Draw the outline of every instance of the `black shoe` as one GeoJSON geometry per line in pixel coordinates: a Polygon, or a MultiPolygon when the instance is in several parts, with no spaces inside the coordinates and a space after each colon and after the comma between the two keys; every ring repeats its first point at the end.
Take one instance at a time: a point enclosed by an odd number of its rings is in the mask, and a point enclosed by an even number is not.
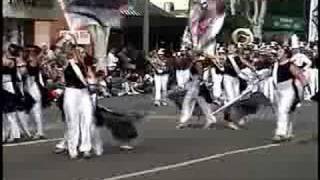
{"type": "Polygon", "coordinates": [[[79,155],[74,155],[76,156],[69,156],[69,159],[72,160],[78,160],[79,159],[79,155]]]}
{"type": "Polygon", "coordinates": [[[158,107],[162,105],[161,104],[159,101],[155,101],[154,104],[154,106],[158,107]]]}
{"type": "Polygon", "coordinates": [[[66,149],[59,148],[55,148],[55,150],[53,152],[56,154],[61,154],[66,152],[66,149]]]}
{"type": "Polygon", "coordinates": [[[32,140],[32,136],[26,135],[22,135],[21,137],[21,141],[31,141],[32,140]]]}
{"type": "Polygon", "coordinates": [[[83,158],[86,159],[90,159],[92,157],[91,153],[87,151],[88,152],[83,152],[83,158]]]}
{"type": "Polygon", "coordinates": [[[208,122],[204,124],[203,129],[207,129],[214,128],[214,127],[216,124],[216,122],[208,122]]]}
{"type": "Polygon", "coordinates": [[[287,137],[279,135],[275,135],[272,139],[273,143],[278,143],[287,142],[292,140],[292,138],[287,137]]]}
{"type": "Polygon", "coordinates": [[[7,140],[6,142],[10,144],[11,143],[17,143],[22,142],[21,139],[22,138],[15,138],[13,139],[7,140]]]}
{"type": "Polygon", "coordinates": [[[179,123],[176,127],[176,129],[183,129],[189,127],[189,124],[185,123],[179,123]]]}
{"type": "Polygon", "coordinates": [[[35,135],[35,137],[34,135],[32,139],[35,140],[42,140],[47,138],[43,135],[35,135]]]}

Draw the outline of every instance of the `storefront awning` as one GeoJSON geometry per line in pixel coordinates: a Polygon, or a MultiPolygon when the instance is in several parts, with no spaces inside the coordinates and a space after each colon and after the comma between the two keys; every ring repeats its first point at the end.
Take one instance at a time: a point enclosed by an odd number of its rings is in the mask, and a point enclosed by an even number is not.
{"type": "Polygon", "coordinates": [[[49,20],[47,21],[54,20],[58,20],[58,17],[61,16],[62,12],[56,0],[50,0],[36,1],[41,3],[33,3],[31,4],[21,3],[25,1],[18,2],[20,3],[15,3],[15,1],[5,0],[3,0],[2,3],[3,7],[2,11],[4,19],[5,18],[13,18],[26,19],[45,20],[49,20]]]}

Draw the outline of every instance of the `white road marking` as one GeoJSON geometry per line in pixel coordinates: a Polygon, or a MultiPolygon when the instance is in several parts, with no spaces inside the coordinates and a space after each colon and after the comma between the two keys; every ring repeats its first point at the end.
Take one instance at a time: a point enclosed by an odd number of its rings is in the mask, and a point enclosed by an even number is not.
{"type": "Polygon", "coordinates": [[[103,179],[101,180],[117,180],[129,178],[157,172],[167,170],[174,169],[187,166],[194,164],[203,162],[208,161],[214,159],[220,158],[226,156],[236,154],[247,152],[255,151],[263,149],[266,149],[274,147],[280,146],[280,144],[267,144],[269,145],[260,146],[249,148],[236,150],[225,152],[226,153],[217,154],[205,157],[187,161],[170,165],[157,167],[152,169],[140,171],[132,173],[121,175],[103,179]]]}
{"type": "Polygon", "coordinates": [[[171,119],[169,120],[174,119],[179,119],[179,116],[175,115],[153,115],[149,116],[145,116],[147,117],[144,119],[171,119]]]}
{"type": "Polygon", "coordinates": [[[47,139],[39,140],[24,142],[19,143],[5,144],[1,145],[4,147],[20,146],[29,145],[41,143],[52,142],[61,140],[64,138],[56,138],[52,139],[47,139]]]}

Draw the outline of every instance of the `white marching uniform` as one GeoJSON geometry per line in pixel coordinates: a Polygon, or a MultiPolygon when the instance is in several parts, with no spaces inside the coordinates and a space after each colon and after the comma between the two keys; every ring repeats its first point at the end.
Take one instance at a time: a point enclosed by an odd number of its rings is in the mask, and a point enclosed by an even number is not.
{"type": "Polygon", "coordinates": [[[189,67],[188,69],[177,69],[176,72],[176,76],[177,86],[183,88],[184,88],[186,84],[190,79],[191,75],[189,67]]]}
{"type": "MultiPolygon", "coordinates": [[[[18,123],[17,112],[15,111],[11,112],[2,113],[3,120],[2,133],[2,140],[3,142],[7,140],[10,141],[21,138],[21,135],[20,128],[18,123]]],[[[2,86],[3,90],[7,91],[11,93],[15,94],[15,92],[12,80],[12,75],[10,74],[3,74],[2,77],[2,86]]]]}
{"type": "Polygon", "coordinates": [[[40,90],[39,86],[36,81],[36,76],[31,76],[30,74],[27,78],[26,83],[27,92],[29,93],[36,102],[32,108],[29,115],[32,117],[36,125],[36,135],[39,136],[44,136],[42,113],[42,99],[40,90]]]}
{"type": "Polygon", "coordinates": [[[169,78],[169,74],[167,73],[163,74],[156,74],[154,75],[155,91],[155,101],[159,101],[160,102],[165,101],[163,102],[167,101],[165,100],[167,96],[167,87],[169,78]]]}
{"type": "Polygon", "coordinates": [[[274,101],[274,81],[272,76],[272,71],[269,69],[260,69],[262,70],[258,70],[257,73],[259,76],[260,77],[263,79],[262,82],[259,83],[259,91],[263,93],[265,97],[267,97],[270,101],[272,104],[274,101]]]}
{"type": "Polygon", "coordinates": [[[316,68],[311,68],[313,69],[309,69],[309,82],[308,87],[310,90],[309,94],[308,95],[312,97],[313,96],[318,92],[319,88],[319,84],[318,80],[319,78],[318,69],[316,68]]]}
{"type": "Polygon", "coordinates": [[[293,80],[293,77],[290,72],[289,68],[290,66],[288,62],[286,65],[279,66],[277,61],[275,65],[274,72],[276,84],[275,98],[277,113],[277,126],[275,132],[275,136],[283,137],[284,138],[291,138],[293,135],[293,121],[291,117],[290,119],[290,115],[293,111],[293,107],[296,100],[296,93],[293,80]]]}
{"type": "MultiPolygon", "coordinates": [[[[103,154],[104,149],[103,148],[103,142],[101,134],[102,132],[103,127],[98,127],[93,123],[91,127],[91,134],[92,146],[92,150],[93,150],[95,154],[99,156],[103,154]]],[[[97,94],[95,93],[90,95],[91,99],[94,109],[97,103],[97,94]]]]}
{"type": "Polygon", "coordinates": [[[91,126],[93,122],[93,115],[92,117],[93,110],[92,103],[89,94],[88,89],[84,88],[83,89],[71,88],[66,87],[65,91],[63,108],[64,108],[67,126],[68,132],[68,148],[70,156],[74,156],[78,154],[77,149],[79,145],[79,152],[87,152],[91,150],[91,137],[90,132],[91,126]]]}
{"type": "Polygon", "coordinates": [[[305,78],[306,76],[307,85],[304,87],[300,87],[300,82],[296,80],[295,83],[299,86],[298,88],[299,96],[300,100],[303,100],[306,94],[309,96],[311,96],[310,87],[309,85],[310,81],[310,74],[312,63],[312,61],[304,54],[299,52],[299,53],[294,54],[291,58],[290,61],[302,70],[303,70],[303,74],[305,78]]]}
{"type": "MultiPolygon", "coordinates": [[[[161,102],[164,106],[168,102],[166,102],[168,86],[169,76],[169,69],[168,64],[159,58],[157,57],[155,57],[151,59],[151,64],[153,64],[155,71],[154,75],[155,93],[155,99],[154,97],[155,103],[156,105],[160,105],[161,102]]],[[[159,52],[165,51],[161,49],[160,48],[159,52]]]]}
{"type": "Polygon", "coordinates": [[[65,120],[67,127],[66,137],[69,156],[73,158],[78,156],[78,147],[80,152],[86,153],[91,151],[92,147],[92,133],[91,133],[94,120],[93,113],[93,103],[90,96],[84,76],[79,67],[73,60],[69,60],[69,64],[65,71],[66,86],[63,99],[63,108],[65,116],[65,120]]]}
{"type": "Polygon", "coordinates": [[[289,115],[291,110],[290,110],[294,102],[296,97],[294,87],[292,80],[287,80],[289,81],[282,82],[277,84],[277,90],[276,95],[277,99],[277,127],[275,131],[275,135],[277,135],[285,137],[291,137],[293,132],[293,124],[292,120],[289,115]]]}
{"type": "MultiPolygon", "coordinates": [[[[240,80],[238,76],[239,73],[228,61],[224,69],[223,80],[222,82],[225,95],[225,103],[230,101],[240,95],[240,80]]],[[[228,56],[229,61],[230,60],[233,60],[234,57],[232,56],[228,56]]],[[[236,67],[238,67],[237,64],[236,67]]]]}
{"type": "Polygon", "coordinates": [[[212,111],[210,106],[202,96],[199,96],[200,84],[200,80],[198,75],[193,75],[192,77],[192,81],[189,83],[188,90],[184,98],[182,106],[182,110],[180,118],[180,124],[186,124],[188,120],[192,117],[193,111],[197,102],[201,109],[205,116],[208,125],[209,124],[216,123],[217,120],[216,120],[215,116],[212,115],[212,111]]]}
{"type": "MultiPolygon", "coordinates": [[[[21,124],[21,129],[23,133],[24,133],[29,137],[31,137],[31,135],[29,123],[29,115],[24,111],[17,111],[17,115],[20,126],[21,124]]],[[[24,87],[26,82],[24,82],[22,77],[23,75],[27,76],[26,70],[21,69],[26,67],[20,67],[22,68],[18,68],[17,75],[19,80],[18,85],[21,93],[24,93],[24,87]]]]}
{"type": "Polygon", "coordinates": [[[223,76],[223,86],[225,94],[225,98],[226,102],[228,102],[232,100],[240,95],[240,80],[239,78],[226,73],[223,76]]]}
{"type": "Polygon", "coordinates": [[[209,83],[212,83],[212,94],[214,98],[221,98],[223,93],[222,84],[223,79],[223,75],[217,73],[217,69],[215,67],[211,67],[204,71],[203,79],[209,83]],[[209,78],[211,75],[211,79],[209,78]]]}

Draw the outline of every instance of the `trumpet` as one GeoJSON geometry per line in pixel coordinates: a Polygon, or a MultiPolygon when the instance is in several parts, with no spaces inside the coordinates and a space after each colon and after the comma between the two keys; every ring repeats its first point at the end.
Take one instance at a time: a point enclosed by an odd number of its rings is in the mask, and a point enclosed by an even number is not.
{"type": "Polygon", "coordinates": [[[210,61],[211,65],[213,65],[219,69],[220,71],[224,71],[224,67],[226,62],[226,59],[225,58],[221,58],[218,56],[212,56],[207,54],[205,55],[206,59],[208,59],[210,61]]]}

